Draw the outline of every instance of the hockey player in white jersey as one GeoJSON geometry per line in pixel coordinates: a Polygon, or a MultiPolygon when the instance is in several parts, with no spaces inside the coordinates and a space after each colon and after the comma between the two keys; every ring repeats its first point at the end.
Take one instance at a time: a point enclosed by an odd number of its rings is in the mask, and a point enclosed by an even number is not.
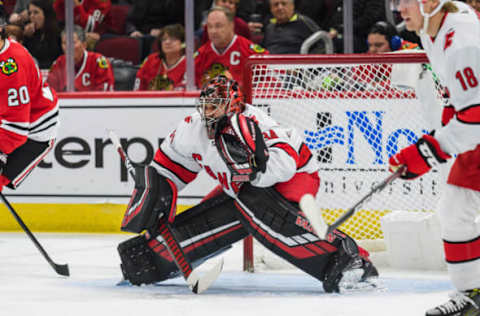
{"type": "Polygon", "coordinates": [[[218,76],[203,87],[198,103],[198,112],[185,118],[165,139],[157,151],[152,163],[139,169],[136,186],[121,229],[140,233],[145,228],[148,232],[121,243],[118,248],[122,262],[122,271],[125,278],[135,285],[158,282],[178,275],[178,270],[172,261],[161,239],[156,240],[158,220],[170,222],[188,258],[194,266],[206,259],[224,250],[250,234],[266,247],[289,262],[321,281],[326,292],[338,292],[340,283],[345,271],[358,268],[360,282],[379,274],[368,258],[368,252],[358,247],[353,239],[337,230],[328,241],[320,239],[312,233],[311,227],[299,211],[298,202],[304,193],[316,194],[320,184],[317,164],[311,152],[294,129],[280,126],[261,110],[244,103],[238,84],[224,76],[218,76]],[[200,204],[176,216],[170,211],[176,200],[177,192],[191,182],[202,169],[220,184],[200,204]]]}
{"type": "Polygon", "coordinates": [[[424,135],[417,143],[405,148],[390,158],[390,169],[395,170],[402,165],[407,165],[407,170],[402,178],[413,179],[427,172],[433,167],[444,163],[450,159],[455,159],[453,165],[448,172],[447,182],[437,208],[442,228],[442,235],[445,257],[452,282],[457,290],[449,301],[427,311],[426,316],[454,315],[459,316],[480,316],[480,235],[475,220],[480,213],[480,23],[476,13],[467,5],[458,1],[436,0],[396,0],[400,12],[405,22],[407,29],[418,33],[434,72],[439,76],[441,84],[448,90],[451,105],[445,107],[442,116],[442,126],[428,135],[424,135]]]}

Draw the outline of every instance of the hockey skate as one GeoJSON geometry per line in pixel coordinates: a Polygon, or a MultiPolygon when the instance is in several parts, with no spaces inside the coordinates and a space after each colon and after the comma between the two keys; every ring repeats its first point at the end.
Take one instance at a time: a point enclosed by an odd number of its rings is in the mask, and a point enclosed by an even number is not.
{"type": "Polygon", "coordinates": [[[431,309],[426,312],[426,316],[480,316],[480,289],[474,289],[469,291],[459,292],[455,292],[450,295],[451,299],[447,302],[431,309]]]}
{"type": "Polygon", "coordinates": [[[323,282],[323,287],[326,292],[339,292],[342,290],[362,289],[376,287],[376,284],[371,280],[378,278],[378,272],[374,265],[368,258],[368,254],[360,254],[357,246],[353,240],[348,238],[342,240],[337,252],[331,258],[326,270],[323,282]]]}

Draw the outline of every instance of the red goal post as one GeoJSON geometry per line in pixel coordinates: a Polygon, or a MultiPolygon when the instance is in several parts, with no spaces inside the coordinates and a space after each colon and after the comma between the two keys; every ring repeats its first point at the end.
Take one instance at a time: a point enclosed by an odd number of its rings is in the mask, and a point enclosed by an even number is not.
{"type": "MultiPolygon", "coordinates": [[[[388,176],[388,157],[407,145],[413,143],[422,135],[439,126],[442,107],[446,102],[444,91],[428,64],[425,53],[403,53],[374,55],[362,54],[340,55],[272,55],[252,56],[245,65],[243,88],[248,103],[261,107],[279,123],[296,128],[312,151],[320,166],[321,187],[317,199],[322,208],[322,215],[329,224],[361,198],[374,185],[388,176]]],[[[383,236],[379,219],[386,214],[398,210],[433,212],[439,193],[439,174],[435,170],[418,180],[406,182],[398,180],[369,201],[349,220],[339,227],[357,240],[381,240],[383,236]]],[[[249,236],[244,242],[244,270],[253,271],[254,253],[252,240],[249,236]]]]}

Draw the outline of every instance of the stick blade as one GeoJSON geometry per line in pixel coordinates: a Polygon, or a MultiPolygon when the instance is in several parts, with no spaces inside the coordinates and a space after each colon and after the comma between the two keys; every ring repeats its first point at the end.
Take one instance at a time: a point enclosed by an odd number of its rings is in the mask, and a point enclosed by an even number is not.
{"type": "Polygon", "coordinates": [[[325,222],[322,216],[321,211],[316,201],[314,196],[310,194],[306,194],[302,196],[299,204],[302,211],[304,213],[313,229],[319,238],[325,239],[328,231],[328,226],[325,222]]]}
{"type": "Polygon", "coordinates": [[[56,272],[60,275],[65,276],[70,276],[68,264],[55,264],[54,268],[56,272]]]}
{"type": "Polygon", "coordinates": [[[193,293],[197,294],[201,293],[210,287],[213,282],[217,279],[223,268],[224,261],[222,257],[215,265],[215,266],[208,271],[203,273],[202,273],[201,277],[197,269],[193,270],[189,276],[186,280],[193,293]]]}

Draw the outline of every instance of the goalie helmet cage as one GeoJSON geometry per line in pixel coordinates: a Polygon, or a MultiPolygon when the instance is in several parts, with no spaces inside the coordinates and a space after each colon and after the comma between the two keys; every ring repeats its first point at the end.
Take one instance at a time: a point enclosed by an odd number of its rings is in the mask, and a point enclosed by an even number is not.
{"type": "MultiPolygon", "coordinates": [[[[301,134],[320,166],[319,172],[321,184],[317,200],[322,209],[322,215],[329,224],[365,195],[371,188],[389,175],[388,158],[406,145],[416,142],[421,135],[439,127],[442,108],[447,101],[442,87],[430,69],[425,53],[411,53],[371,55],[274,55],[252,56],[245,65],[243,88],[247,102],[263,109],[279,123],[294,128],[301,134]]],[[[406,210],[414,212],[433,212],[439,193],[439,172],[433,171],[414,181],[397,181],[365,203],[355,215],[339,227],[357,240],[378,241],[384,240],[379,218],[395,210],[406,210]]],[[[244,240],[244,271],[254,271],[254,245],[250,236],[244,240]]]]}

